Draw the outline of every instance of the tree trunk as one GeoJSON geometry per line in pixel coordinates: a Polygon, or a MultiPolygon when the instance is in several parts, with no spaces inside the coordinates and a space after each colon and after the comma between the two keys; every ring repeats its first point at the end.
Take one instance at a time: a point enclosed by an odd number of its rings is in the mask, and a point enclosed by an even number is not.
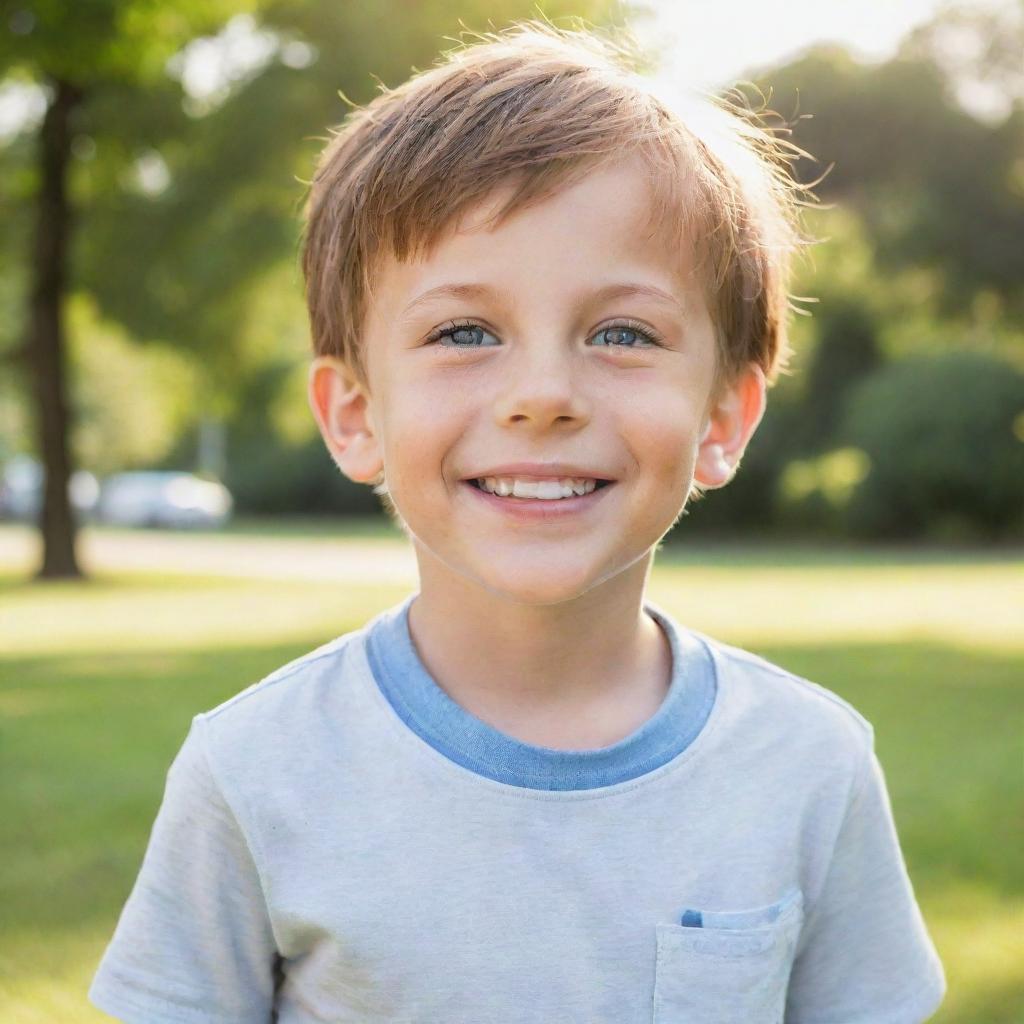
{"type": "Polygon", "coordinates": [[[73,109],[82,99],[81,91],[66,81],[53,81],[54,94],[43,121],[39,136],[39,164],[40,176],[32,271],[32,295],[26,347],[34,378],[39,449],[46,474],[39,521],[43,542],[43,561],[36,578],[62,578],[82,576],[75,555],[76,523],[67,488],[71,472],[68,441],[69,419],[67,399],[63,313],[68,241],[71,225],[67,178],[70,150],[70,119],[73,109]]]}

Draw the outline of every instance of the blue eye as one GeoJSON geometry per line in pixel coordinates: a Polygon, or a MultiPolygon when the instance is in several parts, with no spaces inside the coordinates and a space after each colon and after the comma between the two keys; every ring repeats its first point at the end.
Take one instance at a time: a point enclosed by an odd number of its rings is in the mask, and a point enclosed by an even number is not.
{"type": "Polygon", "coordinates": [[[437,330],[430,335],[428,341],[432,343],[439,343],[446,339],[450,339],[451,344],[442,344],[442,347],[453,347],[462,348],[485,347],[485,338],[497,343],[497,338],[478,324],[450,324],[437,330]]]}
{"type": "Polygon", "coordinates": [[[641,342],[656,346],[659,344],[649,333],[636,327],[619,325],[614,325],[602,329],[593,336],[595,340],[605,337],[605,344],[609,347],[637,347],[641,342]]]}
{"type": "MultiPolygon", "coordinates": [[[[427,339],[428,344],[438,344],[442,347],[466,349],[473,348],[490,347],[501,342],[493,334],[478,324],[472,323],[457,324],[451,323],[433,331],[427,339]]],[[[651,332],[638,326],[622,324],[606,327],[597,332],[593,338],[599,346],[624,348],[643,347],[660,347],[660,343],[651,332]]]]}

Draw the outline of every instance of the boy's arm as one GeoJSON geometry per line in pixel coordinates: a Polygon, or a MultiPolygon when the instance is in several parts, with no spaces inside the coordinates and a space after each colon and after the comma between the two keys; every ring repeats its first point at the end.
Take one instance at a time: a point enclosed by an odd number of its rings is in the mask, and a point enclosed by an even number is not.
{"type": "Polygon", "coordinates": [[[205,749],[205,720],[199,714],[168,772],[165,791],[138,877],[89,990],[90,1001],[98,1008],[130,1024],[254,1024],[272,1019],[276,950],[263,891],[253,855],[238,822],[213,777],[205,749]]]}
{"type": "Polygon", "coordinates": [[[882,767],[874,751],[874,731],[839,834],[822,892],[808,911],[791,976],[785,1018],[786,1024],[922,1024],[938,1009],[947,990],[943,967],[920,912],[900,848],[882,767]]]}

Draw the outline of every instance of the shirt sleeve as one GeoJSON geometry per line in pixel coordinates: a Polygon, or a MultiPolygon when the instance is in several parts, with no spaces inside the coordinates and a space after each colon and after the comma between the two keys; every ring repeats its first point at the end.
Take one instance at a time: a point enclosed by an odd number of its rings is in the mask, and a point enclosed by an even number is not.
{"type": "Polygon", "coordinates": [[[920,1024],[933,1016],[947,992],[944,970],[920,911],[901,851],[883,771],[875,752],[873,730],[869,747],[836,842],[822,892],[809,910],[796,952],[787,1001],[786,1024],[920,1024]]]}
{"type": "Polygon", "coordinates": [[[241,828],[213,776],[205,747],[205,719],[198,714],[167,774],[163,800],[155,820],[139,874],[89,989],[89,999],[96,1007],[129,1024],[254,1024],[272,1021],[275,974],[278,963],[265,897],[254,858],[241,828]]]}

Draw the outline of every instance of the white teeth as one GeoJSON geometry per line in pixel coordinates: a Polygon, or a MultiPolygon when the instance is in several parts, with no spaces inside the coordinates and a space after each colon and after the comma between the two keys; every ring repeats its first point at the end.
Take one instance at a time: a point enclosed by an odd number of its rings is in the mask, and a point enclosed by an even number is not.
{"type": "Polygon", "coordinates": [[[488,477],[476,481],[485,490],[503,497],[512,496],[519,498],[538,498],[544,500],[556,500],[590,493],[596,486],[596,479],[570,478],[563,478],[556,480],[530,481],[513,478],[501,478],[488,477]]]}

